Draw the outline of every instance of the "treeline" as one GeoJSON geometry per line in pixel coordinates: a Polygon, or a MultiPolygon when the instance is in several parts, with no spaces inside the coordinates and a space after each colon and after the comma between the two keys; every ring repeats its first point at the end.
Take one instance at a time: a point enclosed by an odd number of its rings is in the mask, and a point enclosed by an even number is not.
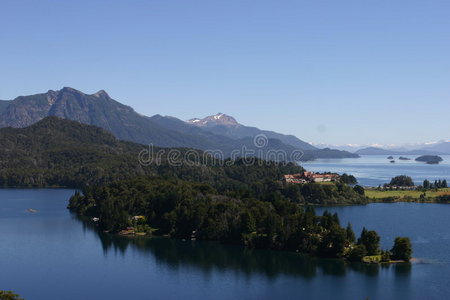
{"type": "Polygon", "coordinates": [[[341,181],[346,184],[356,184],[358,183],[356,178],[352,175],[344,173],[344,174],[341,175],[340,178],[341,181]]]}
{"type": "Polygon", "coordinates": [[[434,183],[432,183],[428,180],[424,180],[423,183],[422,188],[425,189],[433,189],[446,188],[448,187],[447,182],[445,179],[443,180],[435,180],[434,183]]]}
{"type": "MultiPolygon", "coordinates": [[[[404,175],[400,175],[395,177],[391,179],[390,183],[383,186],[387,187],[391,186],[410,187],[415,186],[412,178],[408,176],[404,175]]],[[[424,183],[416,188],[425,190],[432,189],[446,188],[448,187],[446,179],[442,180],[435,180],[434,183],[430,182],[430,181],[426,179],[422,182],[424,183]]]]}
{"type": "Polygon", "coordinates": [[[402,175],[392,178],[389,184],[384,186],[395,186],[410,187],[415,185],[414,182],[411,177],[405,175],[402,175]]]}

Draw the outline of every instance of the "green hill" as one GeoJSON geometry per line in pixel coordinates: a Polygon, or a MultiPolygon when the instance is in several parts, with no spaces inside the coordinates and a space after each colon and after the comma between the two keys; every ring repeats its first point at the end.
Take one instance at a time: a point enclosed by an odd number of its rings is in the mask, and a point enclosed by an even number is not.
{"type": "Polygon", "coordinates": [[[154,148],[152,154],[146,158],[154,160],[152,164],[144,165],[139,162],[140,152],[149,149],[143,145],[121,141],[103,129],[93,126],[55,117],[48,117],[26,128],[0,128],[0,185],[10,187],[60,187],[82,188],[110,184],[117,181],[141,176],[155,178],[196,182],[209,185],[221,194],[239,198],[252,197],[269,201],[280,198],[298,203],[335,204],[365,203],[365,198],[344,185],[287,185],[279,181],[283,174],[303,172],[303,168],[292,163],[284,164],[247,159],[229,160],[225,161],[215,159],[201,151],[185,148],[154,148]]]}

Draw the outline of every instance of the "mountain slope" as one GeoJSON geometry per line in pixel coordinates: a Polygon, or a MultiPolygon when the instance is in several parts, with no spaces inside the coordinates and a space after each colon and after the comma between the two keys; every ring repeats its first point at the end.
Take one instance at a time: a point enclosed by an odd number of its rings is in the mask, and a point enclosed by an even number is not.
{"type": "Polygon", "coordinates": [[[237,139],[248,137],[253,137],[259,134],[263,134],[270,138],[277,139],[284,143],[303,150],[317,150],[317,148],[308,143],[303,141],[292,135],[285,135],[271,131],[263,130],[253,127],[245,126],[239,123],[232,117],[222,113],[218,113],[218,114],[206,117],[202,119],[194,118],[186,121],[188,124],[203,128],[213,133],[237,139]]]}
{"type": "Polygon", "coordinates": [[[48,117],[26,128],[0,128],[0,186],[31,186],[46,187],[51,186],[82,187],[107,183],[117,180],[127,179],[142,175],[178,179],[196,182],[209,183],[225,191],[242,190],[244,184],[249,187],[257,181],[269,180],[277,183],[283,174],[303,172],[303,168],[294,164],[257,163],[249,164],[242,160],[237,160],[232,164],[225,164],[210,158],[206,160],[195,160],[192,156],[203,157],[204,152],[181,148],[155,148],[153,153],[147,153],[148,157],[152,157],[154,163],[144,165],[139,162],[139,154],[143,150],[148,148],[144,145],[121,141],[108,132],[101,128],[55,117],[48,117]],[[169,162],[170,151],[175,151],[181,156],[177,158],[171,157],[169,162]]]}
{"type": "MultiPolygon", "coordinates": [[[[0,128],[9,126],[19,128],[25,127],[37,122],[47,116],[55,116],[103,128],[111,132],[119,139],[145,144],[151,144],[163,147],[186,147],[200,149],[226,149],[228,153],[233,146],[232,140],[223,137],[214,135],[201,129],[195,130],[186,130],[187,126],[183,121],[179,120],[181,126],[169,126],[162,122],[156,123],[158,118],[151,118],[138,114],[130,107],[113,100],[106,92],[102,91],[89,95],[74,89],[66,87],[59,91],[48,91],[47,93],[28,96],[22,96],[10,101],[5,101],[3,111],[0,110],[0,128]]],[[[172,118],[171,123],[176,123],[177,118],[172,118]]]]}
{"type": "Polygon", "coordinates": [[[0,100],[0,115],[3,112],[10,103],[10,101],[2,100],[0,100]]]}
{"type": "MultiPolygon", "coordinates": [[[[277,139],[271,138],[264,139],[264,147],[259,147],[256,145],[254,140],[255,136],[249,136],[234,138],[228,136],[217,134],[196,126],[192,126],[176,118],[166,116],[156,115],[149,118],[160,126],[185,134],[194,135],[205,140],[209,147],[201,150],[215,151],[217,149],[221,150],[225,155],[224,157],[232,156],[233,158],[240,157],[257,156],[260,158],[266,159],[273,158],[270,153],[284,153],[283,157],[287,160],[293,160],[294,153],[298,153],[299,149],[290,145],[284,143],[277,139]]],[[[302,151],[304,155],[298,160],[311,160],[315,158],[313,151],[302,151]]]]}
{"type": "Polygon", "coordinates": [[[142,145],[119,141],[111,134],[100,128],[54,117],[48,117],[26,128],[0,128],[0,186],[56,186],[79,187],[85,185],[104,183],[113,180],[146,174],[137,161],[137,153],[143,149],[142,145]]]}
{"type": "Polygon", "coordinates": [[[142,143],[152,143],[159,146],[187,147],[192,145],[201,146],[191,141],[189,137],[181,135],[178,133],[159,126],[147,118],[138,114],[130,107],[124,105],[110,98],[104,91],[100,91],[92,95],[88,95],[71,88],[64,88],[59,91],[48,91],[47,93],[28,96],[22,96],[10,101],[3,111],[0,116],[0,127],[25,127],[37,122],[47,116],[55,116],[72,120],[91,125],[101,127],[113,133],[120,139],[142,143]]]}
{"type": "MultiPolygon", "coordinates": [[[[318,149],[298,139],[294,136],[284,135],[269,131],[260,130],[253,127],[248,127],[241,125],[235,126],[238,124],[234,118],[223,114],[220,114],[200,120],[203,126],[192,126],[195,121],[200,119],[192,119],[186,123],[176,118],[157,115],[150,118],[154,122],[161,126],[184,133],[194,134],[200,136],[208,140],[213,147],[208,149],[222,149],[227,153],[232,155],[238,151],[237,155],[233,157],[245,156],[246,150],[251,151],[256,154],[261,158],[268,159],[272,159],[276,153],[283,153],[287,160],[294,161],[293,157],[297,157],[298,153],[302,153],[300,161],[306,161],[321,158],[340,158],[359,157],[358,155],[350,152],[331,149],[327,148],[323,149],[318,149]],[[254,140],[261,136],[265,143],[264,147],[257,147],[254,140]],[[237,127],[237,134],[227,134],[226,130],[232,130],[237,127]],[[226,126],[214,124],[225,122],[226,126]],[[292,138],[292,143],[286,143],[290,138],[292,138]],[[222,127],[225,131],[217,130],[222,127]],[[299,145],[299,148],[293,145],[299,145]],[[210,120],[207,122],[203,121],[210,120]]],[[[247,152],[247,156],[251,155],[247,152]]]]}

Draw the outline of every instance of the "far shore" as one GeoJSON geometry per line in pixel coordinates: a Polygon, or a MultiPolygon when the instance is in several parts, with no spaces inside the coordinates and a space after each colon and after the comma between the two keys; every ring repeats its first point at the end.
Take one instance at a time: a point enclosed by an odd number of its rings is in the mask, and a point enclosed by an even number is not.
{"type": "Polygon", "coordinates": [[[390,203],[401,202],[424,203],[449,203],[450,195],[450,188],[444,188],[424,190],[418,189],[411,190],[405,189],[406,190],[398,189],[383,189],[371,188],[369,189],[365,188],[365,194],[371,203],[390,203]]]}

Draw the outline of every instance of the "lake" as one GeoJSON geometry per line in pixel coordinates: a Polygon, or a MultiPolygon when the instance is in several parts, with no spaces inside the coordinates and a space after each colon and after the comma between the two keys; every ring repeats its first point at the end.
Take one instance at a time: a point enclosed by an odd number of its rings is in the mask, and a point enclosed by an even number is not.
{"type": "MultiPolygon", "coordinates": [[[[352,222],[358,234],[364,225],[379,232],[384,248],[390,247],[396,235],[409,236],[412,240],[415,257],[420,259],[420,263],[382,267],[374,265],[348,264],[338,260],[327,260],[308,257],[294,253],[265,250],[250,250],[235,246],[223,245],[216,242],[186,241],[162,238],[148,238],[133,239],[98,233],[90,222],[83,222],[66,209],[68,199],[73,191],[61,189],[2,189],[0,193],[0,289],[14,290],[27,300],[38,299],[106,299],[110,300],[119,299],[347,299],[446,299],[450,298],[450,217],[450,205],[403,203],[327,208],[339,213],[342,223],[352,222]],[[36,209],[36,213],[27,212],[29,208],[36,209]]],[[[317,208],[321,214],[325,208],[317,208]]]]}
{"type": "Polygon", "coordinates": [[[432,181],[442,179],[450,180],[450,155],[442,155],[443,161],[436,165],[432,165],[421,162],[417,162],[413,160],[419,156],[403,155],[412,160],[399,160],[397,155],[394,158],[396,163],[390,163],[386,156],[380,156],[376,155],[370,156],[365,155],[358,158],[334,159],[318,159],[313,161],[300,164],[309,171],[322,172],[331,172],[353,174],[357,179],[359,184],[365,186],[377,186],[385,183],[389,183],[392,178],[398,175],[406,175],[411,176],[417,185],[421,185],[425,179],[432,181]]]}

